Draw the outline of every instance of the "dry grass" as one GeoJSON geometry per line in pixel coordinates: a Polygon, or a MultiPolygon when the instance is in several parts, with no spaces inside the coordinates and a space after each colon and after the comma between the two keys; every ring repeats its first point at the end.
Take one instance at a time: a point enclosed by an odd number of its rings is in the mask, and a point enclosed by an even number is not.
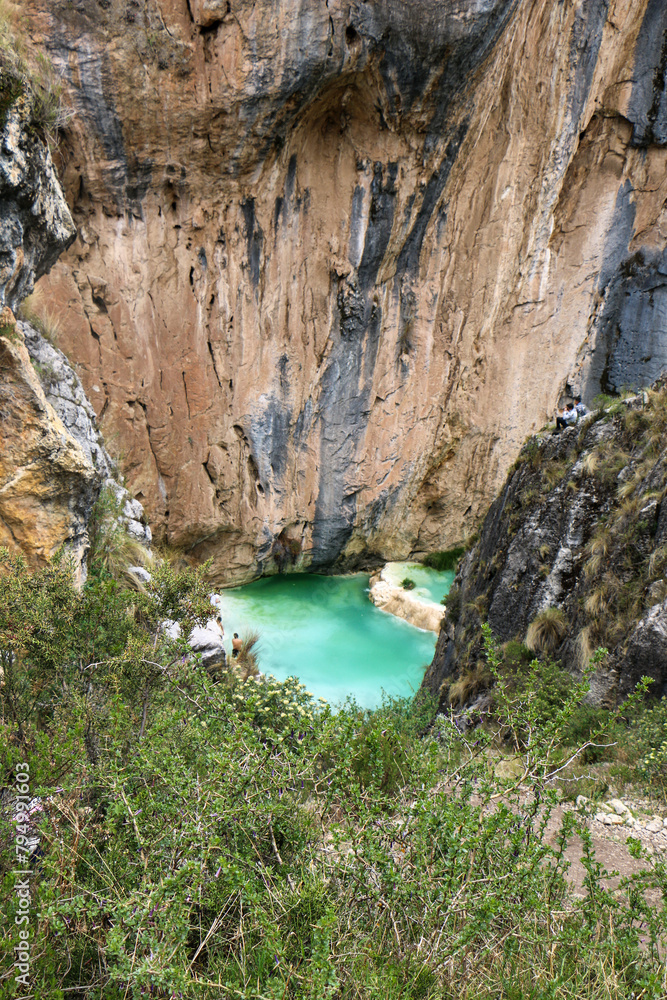
{"type": "Polygon", "coordinates": [[[562,609],[551,607],[539,612],[528,628],[525,644],[533,653],[553,653],[564,639],[568,629],[568,624],[562,609]]]}
{"type": "Polygon", "coordinates": [[[667,564],[667,545],[663,545],[654,550],[649,559],[648,569],[649,579],[654,580],[664,575],[664,571],[667,564]]]}
{"type": "Polygon", "coordinates": [[[667,597],[667,580],[661,578],[652,584],[648,591],[649,604],[651,605],[664,602],[667,597]]]}
{"type": "Polygon", "coordinates": [[[44,294],[41,288],[37,287],[22,303],[17,314],[21,320],[28,323],[40,332],[43,337],[54,347],[58,347],[62,329],[61,320],[53,310],[46,302],[44,294]]]}
{"type": "Polygon", "coordinates": [[[584,566],[584,575],[589,578],[596,576],[605,568],[613,543],[613,538],[611,530],[606,526],[602,526],[598,530],[588,546],[589,557],[584,566]]]}
{"type": "Polygon", "coordinates": [[[600,463],[600,456],[598,451],[594,449],[585,455],[581,462],[582,471],[585,475],[592,476],[596,473],[600,463]]]}
{"type": "Polygon", "coordinates": [[[235,661],[236,668],[244,681],[251,676],[257,676],[260,674],[255,647],[259,641],[261,634],[257,631],[250,631],[243,636],[241,647],[235,661]]]}
{"type": "Polygon", "coordinates": [[[474,667],[463,674],[449,686],[448,697],[450,705],[454,707],[463,705],[476,695],[490,686],[492,678],[487,664],[478,660],[474,667]]]}
{"type": "Polygon", "coordinates": [[[619,500],[624,500],[632,496],[641,481],[641,477],[636,473],[620,484],[617,490],[617,496],[619,500]]]}
{"type": "Polygon", "coordinates": [[[610,593],[608,585],[603,581],[589,593],[584,603],[585,611],[591,616],[596,617],[607,611],[609,604],[610,593]]]}
{"type": "Polygon", "coordinates": [[[578,633],[576,641],[576,647],[578,663],[581,669],[585,668],[590,662],[593,655],[599,644],[599,635],[595,625],[588,625],[578,633]]]}

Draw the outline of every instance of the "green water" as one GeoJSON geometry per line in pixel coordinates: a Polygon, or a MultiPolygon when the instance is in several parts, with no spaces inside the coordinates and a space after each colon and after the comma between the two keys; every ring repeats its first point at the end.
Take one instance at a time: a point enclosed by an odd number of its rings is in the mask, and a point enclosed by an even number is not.
{"type": "Polygon", "coordinates": [[[339,577],[298,574],[265,578],[243,587],[223,591],[220,596],[221,615],[227,641],[236,632],[258,631],[261,637],[257,647],[260,670],[281,679],[296,675],[315,696],[324,698],[334,706],[351,694],[364,707],[376,707],[381,701],[383,691],[392,696],[409,696],[419,688],[426,665],[432,660],[436,637],[435,633],[422,631],[376,608],[368,598],[368,576],[361,574],[339,577]]]}
{"type": "Polygon", "coordinates": [[[415,584],[415,588],[411,591],[412,595],[418,597],[427,602],[440,603],[442,599],[449,591],[455,577],[455,571],[436,571],[417,563],[401,562],[394,562],[386,564],[385,571],[385,577],[392,583],[399,587],[405,578],[411,579],[415,584]]]}

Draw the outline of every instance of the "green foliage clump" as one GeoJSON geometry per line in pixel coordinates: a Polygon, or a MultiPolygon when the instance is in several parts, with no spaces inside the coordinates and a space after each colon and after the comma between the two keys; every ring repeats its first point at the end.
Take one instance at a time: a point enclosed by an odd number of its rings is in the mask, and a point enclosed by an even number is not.
{"type": "Polygon", "coordinates": [[[428,567],[438,571],[452,571],[456,569],[461,558],[465,553],[466,549],[464,546],[458,546],[445,551],[439,551],[428,554],[424,560],[424,564],[428,567]]]}
{"type": "Polygon", "coordinates": [[[663,697],[658,703],[645,709],[634,722],[631,731],[631,735],[638,758],[637,766],[640,772],[652,781],[662,787],[664,793],[667,789],[667,698],[663,697]]]}
{"type": "MultiPolygon", "coordinates": [[[[612,893],[585,823],[568,811],[552,840],[543,835],[558,800],[552,783],[562,764],[562,732],[583,698],[585,682],[565,691],[562,705],[539,703],[552,676],[540,677],[535,662],[526,670],[521,691],[502,676],[500,653],[487,631],[487,660],[498,690],[498,726],[464,735],[426,700],[388,700],[375,712],[348,702],[336,713],[316,703],[297,681],[249,680],[213,684],[183,639],[171,640],[162,625],[167,619],[181,624],[181,636],[211,613],[203,574],[158,567],[145,593],[130,593],[102,574],[77,591],[65,559],[30,575],[21,561],[5,556],[0,588],[0,643],[4,673],[0,690],[0,765],[6,787],[23,761],[42,809],[27,824],[40,838],[39,858],[33,858],[30,986],[35,997],[184,999],[305,1000],[363,997],[487,1000],[503,996],[548,996],[550,1000],[599,999],[633,995],[652,1000],[665,997],[665,911],[651,901],[665,895],[664,864],[647,856],[644,872],[621,879],[612,893]],[[576,836],[583,842],[584,898],[573,896],[568,884],[568,849],[576,836]],[[513,747],[519,778],[498,779],[492,751],[503,739],[513,747]]],[[[4,925],[11,930],[16,916],[14,827],[5,807],[0,820],[0,877],[4,925]]],[[[12,948],[6,948],[0,972],[8,1000],[25,992],[15,983],[12,948]]]]}
{"type": "Polygon", "coordinates": [[[415,582],[411,578],[407,577],[401,581],[401,587],[405,590],[413,590],[415,587],[415,582]]]}
{"type": "Polygon", "coordinates": [[[455,585],[449,591],[447,595],[442,599],[441,604],[445,605],[448,619],[456,625],[460,618],[462,601],[460,587],[455,585]]]}

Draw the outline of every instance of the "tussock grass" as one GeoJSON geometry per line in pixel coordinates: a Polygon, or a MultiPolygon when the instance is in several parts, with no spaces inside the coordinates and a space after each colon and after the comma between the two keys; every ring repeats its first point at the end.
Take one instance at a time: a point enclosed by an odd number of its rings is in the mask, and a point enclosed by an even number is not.
{"type": "Polygon", "coordinates": [[[667,580],[663,579],[659,579],[651,585],[648,591],[648,605],[651,606],[655,604],[664,602],[667,597],[667,580]]]}
{"type": "Polygon", "coordinates": [[[590,578],[598,575],[606,566],[613,543],[613,536],[609,526],[603,525],[598,530],[588,546],[589,557],[584,566],[584,574],[590,578]]]}
{"type": "Polygon", "coordinates": [[[662,545],[654,550],[649,558],[648,567],[649,580],[655,580],[659,577],[664,575],[665,567],[667,567],[667,545],[662,545]]]}
{"type": "Polygon", "coordinates": [[[600,464],[600,453],[595,449],[593,449],[584,456],[581,463],[581,467],[584,474],[588,476],[594,476],[600,464]]]}
{"type": "Polygon", "coordinates": [[[533,653],[552,653],[560,644],[567,634],[568,624],[563,611],[559,608],[552,607],[541,610],[529,626],[526,636],[526,645],[533,653]]]}
{"type": "Polygon", "coordinates": [[[461,706],[489,687],[492,681],[492,676],[486,663],[482,661],[478,661],[473,669],[467,671],[455,680],[450,686],[448,692],[448,699],[451,706],[461,706]]]}
{"type": "Polygon", "coordinates": [[[122,516],[122,505],[117,499],[112,489],[104,485],[95,506],[89,524],[90,550],[88,560],[89,571],[95,576],[111,578],[128,589],[143,590],[142,582],[133,574],[129,572],[129,567],[134,566],[150,567],[154,560],[152,552],[131,536],[128,532],[122,516]]]}
{"type": "Polygon", "coordinates": [[[240,674],[243,681],[247,681],[251,677],[256,677],[260,674],[258,663],[257,654],[255,648],[261,637],[258,631],[253,630],[245,634],[242,638],[242,644],[237,657],[233,660],[240,674]]]}
{"type": "Polygon", "coordinates": [[[53,346],[58,348],[62,330],[62,324],[60,319],[53,309],[46,302],[42,289],[38,286],[21,304],[18,311],[18,318],[28,323],[40,332],[43,337],[53,346]]]}

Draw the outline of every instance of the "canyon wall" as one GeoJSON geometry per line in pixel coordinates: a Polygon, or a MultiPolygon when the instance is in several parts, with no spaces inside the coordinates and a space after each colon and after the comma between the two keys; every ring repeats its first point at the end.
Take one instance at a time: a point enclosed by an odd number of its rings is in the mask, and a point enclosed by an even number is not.
{"type": "Polygon", "coordinates": [[[60,147],[59,167],[78,230],[78,240],[41,284],[64,329],[61,345],[75,360],[106,435],[157,533],[197,558],[212,557],[216,576],[227,582],[286,567],[343,568],[450,547],[486,509],[525,437],[548,419],[564,389],[581,387],[587,396],[653,377],[665,359],[667,196],[667,8],[658,0],[243,0],[23,0],[24,29],[62,71],[74,116],[60,147]]]}
{"type": "MultiPolygon", "coordinates": [[[[15,322],[14,311],[38,279],[75,237],[75,229],[46,145],[35,129],[29,100],[20,97],[8,108],[4,105],[0,135],[0,546],[22,552],[33,566],[45,563],[64,544],[80,567],[88,544],[87,523],[96,491],[96,474],[90,458],[73,438],[46,397],[27,351],[21,325],[15,322]]],[[[3,72],[2,80],[3,98],[14,82],[3,72]]]]}

